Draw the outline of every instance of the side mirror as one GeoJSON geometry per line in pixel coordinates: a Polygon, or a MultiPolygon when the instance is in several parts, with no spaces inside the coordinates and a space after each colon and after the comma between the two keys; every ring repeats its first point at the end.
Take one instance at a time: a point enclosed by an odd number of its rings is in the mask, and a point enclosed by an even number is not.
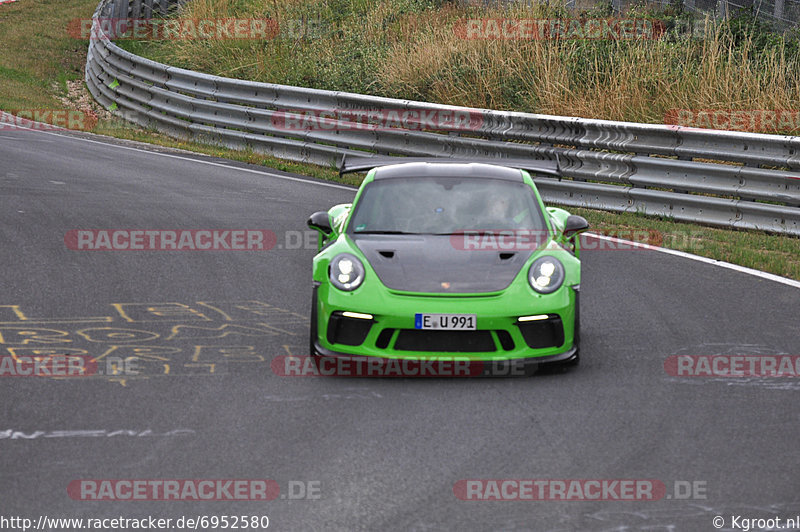
{"type": "Polygon", "coordinates": [[[307,221],[307,224],[309,228],[316,230],[326,237],[330,235],[333,231],[330,223],[330,219],[327,211],[318,211],[311,215],[307,221]]]}
{"type": "Polygon", "coordinates": [[[575,215],[570,215],[565,222],[565,228],[563,232],[565,238],[570,239],[583,232],[589,229],[589,224],[587,220],[581,216],[575,215]]]}

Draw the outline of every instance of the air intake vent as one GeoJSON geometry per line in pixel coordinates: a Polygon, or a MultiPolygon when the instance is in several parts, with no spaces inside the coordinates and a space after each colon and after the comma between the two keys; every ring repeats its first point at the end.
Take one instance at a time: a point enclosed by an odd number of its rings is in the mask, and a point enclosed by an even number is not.
{"type": "Polygon", "coordinates": [[[327,339],[329,343],[335,343],[353,346],[361,345],[368,334],[373,322],[372,320],[359,319],[342,316],[341,312],[335,312],[330,317],[327,330],[327,339]]]}
{"type": "Polygon", "coordinates": [[[518,325],[527,345],[531,348],[536,349],[561,346],[564,342],[564,337],[563,326],[561,318],[557,315],[553,315],[544,320],[533,321],[518,323],[518,325]]]}
{"type": "Polygon", "coordinates": [[[376,347],[380,349],[386,349],[389,345],[390,341],[395,329],[388,328],[382,330],[378,337],[376,341],[376,347]]]}
{"type": "Polygon", "coordinates": [[[486,330],[466,331],[441,331],[402,329],[398,335],[394,348],[403,351],[442,352],[495,352],[496,348],[490,331],[486,330]]]}

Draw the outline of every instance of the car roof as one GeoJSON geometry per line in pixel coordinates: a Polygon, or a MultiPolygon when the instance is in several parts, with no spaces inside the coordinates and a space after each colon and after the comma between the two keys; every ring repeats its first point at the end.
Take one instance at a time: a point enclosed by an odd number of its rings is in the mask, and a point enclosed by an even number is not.
{"type": "Polygon", "coordinates": [[[492,164],[478,163],[425,162],[410,162],[378,167],[374,173],[373,179],[378,180],[396,178],[425,177],[468,177],[501,179],[510,181],[523,182],[523,174],[521,170],[492,164]]]}

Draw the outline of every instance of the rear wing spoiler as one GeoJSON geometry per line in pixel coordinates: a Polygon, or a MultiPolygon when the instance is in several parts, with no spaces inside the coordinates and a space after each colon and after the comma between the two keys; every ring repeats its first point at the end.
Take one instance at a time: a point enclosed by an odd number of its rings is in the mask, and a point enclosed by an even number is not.
{"type": "Polygon", "coordinates": [[[343,155],[339,169],[340,176],[349,173],[368,171],[376,167],[407,163],[454,163],[458,164],[473,163],[491,164],[504,167],[515,168],[549,176],[561,177],[560,162],[556,154],[556,161],[529,159],[497,158],[480,157],[472,158],[420,157],[392,157],[388,156],[368,157],[348,157],[343,155]]]}

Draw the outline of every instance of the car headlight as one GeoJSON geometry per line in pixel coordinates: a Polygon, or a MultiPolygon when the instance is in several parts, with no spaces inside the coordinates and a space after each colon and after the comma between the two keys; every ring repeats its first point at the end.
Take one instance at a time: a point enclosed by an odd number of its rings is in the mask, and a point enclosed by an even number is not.
{"type": "Polygon", "coordinates": [[[331,282],[336,288],[346,291],[352,291],[359,287],[364,280],[365,272],[364,266],[356,256],[348,253],[338,254],[331,262],[329,270],[329,277],[331,282]]]}
{"type": "Polygon", "coordinates": [[[543,256],[534,261],[530,267],[528,275],[529,282],[532,288],[538,292],[544,294],[548,294],[558,290],[564,281],[565,275],[564,267],[560,261],[554,257],[550,256],[543,256]]]}

